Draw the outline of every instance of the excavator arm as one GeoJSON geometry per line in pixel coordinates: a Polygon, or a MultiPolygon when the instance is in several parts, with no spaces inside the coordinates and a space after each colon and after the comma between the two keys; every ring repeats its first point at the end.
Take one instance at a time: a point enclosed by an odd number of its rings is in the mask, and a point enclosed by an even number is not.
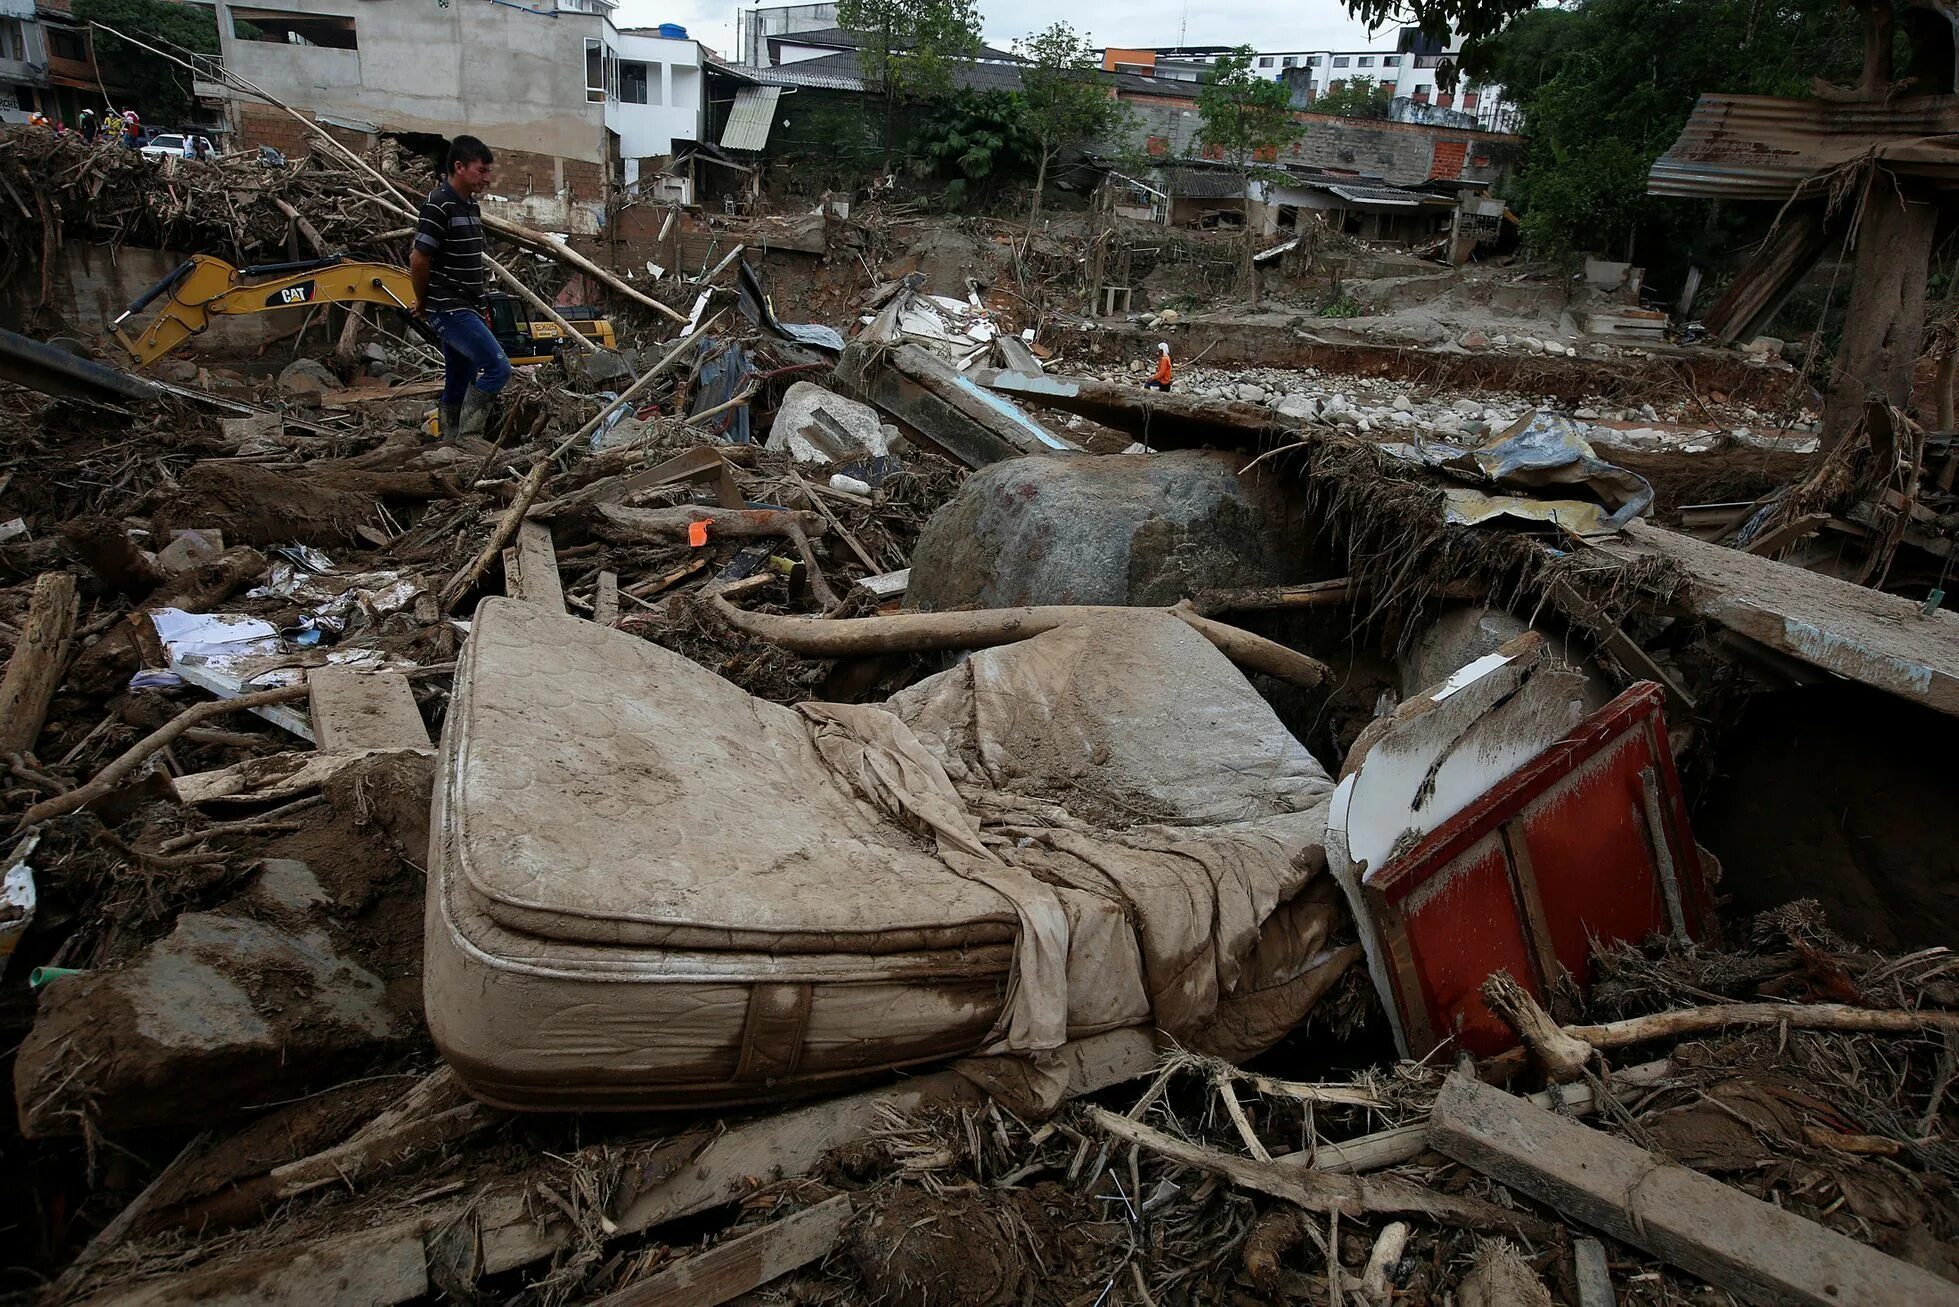
{"type": "Polygon", "coordinates": [[[411,314],[415,295],[408,271],[385,264],[348,260],[343,256],[240,268],[208,255],[194,255],[139,297],[111,325],[112,333],[141,369],[206,329],[213,315],[235,315],[304,308],[321,303],[369,303],[398,310],[423,339],[438,344],[431,328],[411,314]],[[132,335],[129,320],[166,295],[168,299],[148,324],[132,335]]]}

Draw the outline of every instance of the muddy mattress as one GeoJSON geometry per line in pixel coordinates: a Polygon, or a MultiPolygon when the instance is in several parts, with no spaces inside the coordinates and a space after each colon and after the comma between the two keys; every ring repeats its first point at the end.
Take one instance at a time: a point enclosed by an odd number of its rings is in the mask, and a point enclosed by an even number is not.
{"type": "MultiPolygon", "coordinates": [[[[1126,629],[1116,651],[1108,633],[1074,628],[975,656],[881,705],[772,705],[670,652],[627,634],[504,598],[482,604],[458,671],[434,797],[424,973],[428,1023],[441,1052],[478,1097],[511,1108],[643,1108],[775,1099],[978,1052],[1038,1058],[1071,1037],[1151,1021],[1198,1036],[1264,988],[1295,1001],[1335,919],[1319,907],[1320,838],[1330,781],[1231,666],[1174,618],[1126,629]]],[[[1245,1028],[1283,1027],[1285,1013],[1261,1012],[1245,1028]]]]}

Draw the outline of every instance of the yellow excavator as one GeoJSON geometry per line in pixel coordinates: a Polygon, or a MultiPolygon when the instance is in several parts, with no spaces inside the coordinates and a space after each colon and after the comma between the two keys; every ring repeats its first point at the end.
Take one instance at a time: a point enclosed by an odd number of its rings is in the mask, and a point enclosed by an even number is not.
{"type": "MultiPolygon", "coordinates": [[[[139,297],[111,325],[111,332],[141,369],[208,328],[211,317],[300,309],[320,304],[372,304],[398,311],[419,337],[440,347],[432,328],[412,314],[414,292],[408,271],[396,266],[337,257],[238,268],[213,256],[195,254],[139,297]],[[125,325],[165,295],[168,300],[140,331],[125,325]]],[[[567,344],[562,327],[548,320],[533,322],[521,315],[517,297],[494,292],[486,300],[490,326],[513,365],[546,362],[567,344]]],[[[583,335],[608,349],[617,348],[613,324],[595,310],[565,307],[559,314],[583,335]]]]}

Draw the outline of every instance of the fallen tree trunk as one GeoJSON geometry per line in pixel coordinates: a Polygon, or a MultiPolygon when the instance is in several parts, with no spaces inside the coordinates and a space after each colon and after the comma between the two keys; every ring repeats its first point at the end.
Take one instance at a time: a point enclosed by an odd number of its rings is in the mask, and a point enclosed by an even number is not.
{"type": "MultiPolygon", "coordinates": [[[[832,620],[755,613],[739,609],[718,594],[709,598],[716,615],[737,629],[810,657],[842,658],[925,651],[984,648],[1013,643],[1120,609],[1080,605],[1058,605],[944,613],[924,613],[832,620]]],[[[1190,625],[1239,666],[1309,688],[1322,683],[1330,673],[1325,664],[1261,636],[1202,617],[1181,604],[1166,610],[1190,625]]]]}
{"type": "Polygon", "coordinates": [[[77,613],[76,580],[71,572],[48,572],[37,579],[26,621],[0,682],[0,755],[31,752],[42,730],[51,701],[67,664],[77,613]]]}
{"type": "Polygon", "coordinates": [[[1296,1204],[1309,1211],[1359,1217],[1379,1214],[1419,1216],[1444,1225],[1481,1230],[1501,1230],[1532,1239],[1549,1239],[1554,1228],[1550,1223],[1473,1198],[1449,1195],[1423,1185],[1388,1177],[1364,1177],[1290,1168],[1239,1157],[1176,1138],[1106,1109],[1091,1107],[1086,1112],[1104,1131],[1169,1159],[1222,1177],[1234,1184],[1296,1204]]]}
{"type": "Polygon", "coordinates": [[[750,538],[779,536],[792,539],[798,530],[806,535],[823,535],[828,523],[817,513],[775,509],[726,509],[702,505],[688,505],[659,509],[636,509],[603,504],[595,506],[593,529],[601,537],[617,543],[686,539],[694,523],[707,522],[710,538],[750,538]]]}

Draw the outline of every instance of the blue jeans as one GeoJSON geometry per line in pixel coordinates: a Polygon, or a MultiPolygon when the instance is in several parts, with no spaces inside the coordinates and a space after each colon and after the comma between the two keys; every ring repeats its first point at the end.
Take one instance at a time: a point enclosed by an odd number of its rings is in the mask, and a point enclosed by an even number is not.
{"type": "Polygon", "coordinates": [[[459,407],[470,384],[487,394],[495,394],[509,381],[512,366],[482,315],[472,308],[428,313],[428,320],[441,341],[445,367],[444,381],[440,403],[446,408],[459,407]]]}

